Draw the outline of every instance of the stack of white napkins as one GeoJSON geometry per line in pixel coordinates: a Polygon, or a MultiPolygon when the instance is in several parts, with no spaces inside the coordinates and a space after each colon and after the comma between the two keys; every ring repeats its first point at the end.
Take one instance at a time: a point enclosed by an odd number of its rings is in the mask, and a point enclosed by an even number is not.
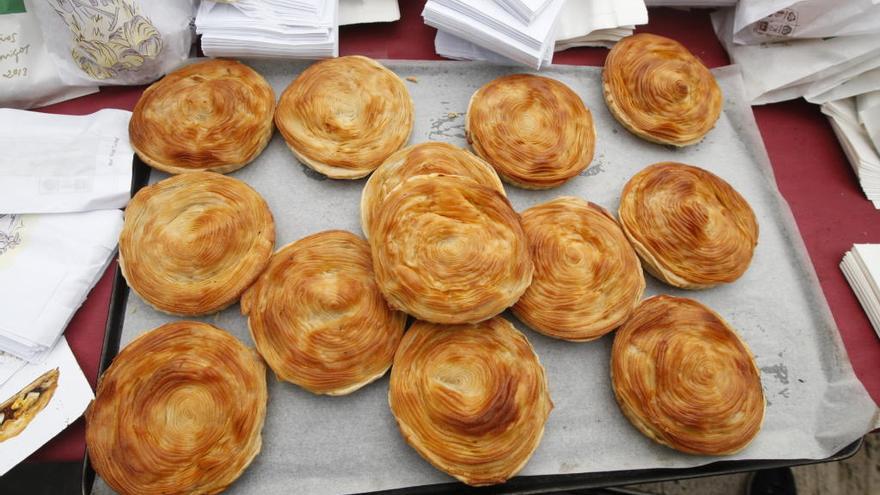
{"type": "Polygon", "coordinates": [[[754,104],[764,104],[803,97],[812,102],[819,104],[880,89],[880,0],[866,0],[862,2],[831,1],[827,2],[774,2],[778,5],[793,4],[785,9],[757,10],[753,4],[761,3],[754,0],[741,0],[735,9],[726,9],[714,13],[712,18],[715,31],[727,50],[733,62],[741,66],[747,95],[754,104]],[[814,10],[818,3],[835,4],[830,10],[814,10]],[[744,16],[744,11],[753,15],[744,16]]]}
{"type": "Polygon", "coordinates": [[[345,25],[382,22],[391,22],[399,20],[400,16],[399,6],[397,0],[339,0],[338,9],[338,20],[340,26],[345,25]]]}
{"type": "Polygon", "coordinates": [[[0,314],[0,350],[29,361],[41,361],[54,347],[74,314],[103,273],[114,254],[122,223],[122,213],[118,208],[126,206],[130,194],[133,151],[128,140],[129,111],[105,110],[86,116],[66,116],[7,109],[0,110],[0,164],[0,300],[3,304],[0,314]]]}
{"type": "MultiPolygon", "coordinates": [[[[559,51],[574,47],[591,46],[610,47],[624,37],[631,35],[636,25],[646,24],[648,20],[647,10],[643,0],[566,0],[558,15],[555,33],[555,40],[553,51],[559,51]]],[[[481,60],[497,63],[512,63],[511,58],[494,52],[489,48],[477,44],[439,29],[434,43],[437,54],[449,58],[464,60],[481,60]]],[[[553,53],[549,50],[544,56],[541,66],[551,63],[553,53]]]]}
{"type": "Polygon", "coordinates": [[[512,7],[502,5],[505,0],[428,0],[422,13],[425,23],[441,31],[464,40],[521,64],[537,69],[546,64],[551,57],[554,46],[557,22],[565,0],[549,0],[548,4],[538,11],[533,19],[528,23],[518,16],[509,11],[512,7]]]}
{"type": "Polygon", "coordinates": [[[839,140],[848,160],[855,171],[865,195],[871,200],[876,208],[880,209],[880,90],[855,97],[851,97],[824,103],[821,107],[823,113],[828,116],[831,126],[839,140]]]}
{"type": "Polygon", "coordinates": [[[850,252],[846,253],[840,265],[841,269],[869,318],[876,332],[880,337],[880,244],[855,244],[850,252]]]}
{"type": "Polygon", "coordinates": [[[283,58],[325,58],[338,56],[338,23],[337,18],[338,2],[334,0],[236,0],[230,4],[205,0],[201,2],[196,17],[196,32],[202,36],[201,41],[202,51],[209,56],[283,58]]]}

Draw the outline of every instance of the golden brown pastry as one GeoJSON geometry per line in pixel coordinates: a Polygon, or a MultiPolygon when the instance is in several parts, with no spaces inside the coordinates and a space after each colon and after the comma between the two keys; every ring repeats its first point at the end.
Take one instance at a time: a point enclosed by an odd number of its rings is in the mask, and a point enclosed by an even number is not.
{"type": "Polygon", "coordinates": [[[389,388],[389,403],[404,439],[424,458],[437,468],[469,485],[480,486],[502,483],[520,471],[536,449],[542,437],[545,423],[553,407],[544,370],[527,339],[502,317],[496,317],[474,325],[446,326],[416,321],[407,332],[395,357],[389,388]]]}
{"type": "Polygon", "coordinates": [[[131,145],[143,161],[155,168],[173,174],[198,171],[230,172],[245,166],[258,156],[268,143],[272,135],[275,100],[273,89],[262,76],[244,64],[231,60],[214,59],[185,66],[169,74],[146,89],[134,109],[129,125],[131,145]]]}
{"type": "Polygon", "coordinates": [[[604,208],[575,197],[562,197],[533,207],[522,213],[522,224],[529,241],[535,271],[531,285],[512,308],[514,314],[533,329],[548,336],[571,341],[591,341],[609,332],[624,322],[641,299],[645,286],[644,276],[638,258],[617,222],[604,208]]]}
{"type": "Polygon", "coordinates": [[[404,331],[407,315],[390,309],[375,284],[368,242],[349,232],[334,229],[308,236],[284,247],[273,256],[267,269],[242,297],[241,312],[248,317],[248,325],[259,352],[280,379],[294,383],[316,394],[341,395],[350,393],[381,377],[389,368],[404,331]]]}
{"type": "Polygon", "coordinates": [[[0,443],[18,435],[27,427],[40,411],[44,409],[51,400],[57,387],[59,372],[58,367],[44,373],[6,401],[0,404],[0,443]]]}
{"type": "Polygon", "coordinates": [[[671,285],[686,289],[700,289],[735,281],[745,272],[751,261],[758,238],[758,226],[754,213],[745,199],[724,180],[705,170],[692,166],[671,162],[662,162],[647,167],[631,178],[623,189],[619,210],[620,223],[647,270],[654,276],[671,285]]]}
{"type": "Polygon", "coordinates": [[[605,100],[610,111],[622,126],[637,136],[648,141],[682,147],[699,142],[714,126],[721,113],[723,102],[722,93],[714,77],[702,62],[676,41],[655,34],[639,33],[622,39],[611,50],[606,59],[603,74],[603,87],[605,100]]]}
{"type": "Polygon", "coordinates": [[[391,156],[370,176],[363,190],[361,201],[361,218],[363,231],[369,238],[369,230],[374,218],[383,207],[383,201],[390,191],[410,177],[435,173],[468,177],[483,185],[493,188],[505,195],[503,186],[494,169],[488,164],[474,155],[451,144],[440,142],[425,142],[402,149],[391,156]]]}
{"type": "Polygon", "coordinates": [[[132,199],[125,212],[125,219],[119,242],[119,265],[128,285],[150,305],[166,313],[191,316],[217,312],[237,301],[242,292],[256,279],[268,262],[274,248],[275,232],[273,218],[267,204],[259,194],[240,180],[210,172],[196,172],[172,177],[141,189],[132,199]]]}
{"type": "Polygon", "coordinates": [[[374,60],[361,56],[344,56],[315,63],[305,70],[289,85],[280,98],[275,115],[275,123],[290,148],[298,160],[328,177],[340,179],[354,179],[366,176],[407,142],[413,126],[413,104],[407,88],[397,75],[374,60]]]}
{"type": "Polygon", "coordinates": [[[431,174],[412,177],[398,186],[385,197],[382,209],[374,220],[370,235],[377,284],[391,307],[404,311],[422,320],[450,324],[479,322],[496,315],[516,302],[531,282],[533,269],[528,250],[528,243],[517,215],[505,197],[498,190],[481,185],[466,177],[431,174]]]}
{"type": "Polygon", "coordinates": [[[765,405],[759,372],[749,349],[732,328],[715,312],[694,300],[661,295],[647,299],[638,306],[632,316],[616,333],[611,354],[611,375],[614,392],[623,413],[637,429],[654,441],[686,453],[713,455],[729,455],[744,449],[758,433],[763,421],[765,405]]]}
{"type": "Polygon", "coordinates": [[[255,352],[228,333],[214,326],[194,321],[179,321],[161,326],[135,339],[118,354],[99,382],[94,401],[86,411],[86,441],[90,461],[96,472],[117,492],[123,495],[214,494],[221,492],[241,475],[261,449],[261,432],[266,414],[267,392],[265,367],[255,352]]]}
{"type": "Polygon", "coordinates": [[[591,114],[578,95],[562,82],[544,77],[526,74],[516,74],[498,78],[481,87],[471,98],[467,114],[466,128],[468,140],[477,154],[492,164],[504,180],[517,186],[529,189],[545,189],[559,186],[586,169],[593,158],[596,135],[591,114]]]}

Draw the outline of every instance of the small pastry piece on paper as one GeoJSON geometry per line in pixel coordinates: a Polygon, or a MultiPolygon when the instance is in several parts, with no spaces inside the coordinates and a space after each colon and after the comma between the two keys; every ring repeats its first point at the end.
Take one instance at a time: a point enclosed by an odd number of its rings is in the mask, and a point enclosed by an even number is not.
{"type": "Polygon", "coordinates": [[[28,364],[22,367],[0,387],[0,477],[63,430],[81,416],[94,396],[90,386],[78,364],[65,339],[61,339],[44,362],[37,364],[28,364]]]}

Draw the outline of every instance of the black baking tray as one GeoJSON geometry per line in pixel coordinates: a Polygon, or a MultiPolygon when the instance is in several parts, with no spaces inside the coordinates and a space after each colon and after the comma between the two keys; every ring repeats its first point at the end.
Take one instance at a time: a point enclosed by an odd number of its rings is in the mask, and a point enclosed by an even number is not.
{"type": "MultiPolygon", "coordinates": [[[[803,465],[844,460],[856,454],[862,447],[863,440],[861,438],[826,459],[750,460],[722,461],[691,468],[611,471],[607,472],[515,477],[504,484],[488,487],[474,488],[455,482],[403,488],[369,493],[375,495],[490,494],[528,495],[597,489],[619,486],[740,473],[765,469],[803,465]]],[[[118,353],[129,289],[117,265],[112,291],[103,347],[99,369],[99,375],[104,372],[118,353]]],[[[150,168],[135,155],[133,166],[132,196],[149,182],[150,168]]],[[[90,495],[95,477],[87,452],[83,461],[82,482],[82,495],[90,495]]]]}

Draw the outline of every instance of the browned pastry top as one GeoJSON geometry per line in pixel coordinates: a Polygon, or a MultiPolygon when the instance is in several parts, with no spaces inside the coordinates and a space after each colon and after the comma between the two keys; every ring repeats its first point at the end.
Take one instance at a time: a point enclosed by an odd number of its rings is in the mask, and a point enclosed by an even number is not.
{"type": "Polygon", "coordinates": [[[272,134],[275,97],[271,87],[262,76],[244,64],[232,60],[215,59],[189,65],[169,74],[146,89],[134,109],[129,125],[130,142],[143,161],[156,168],[172,174],[196,171],[210,171],[225,173],[241,168],[257,157],[267,144],[272,134]]]}
{"type": "Polygon", "coordinates": [[[395,357],[389,388],[389,402],[404,439],[422,456],[437,468],[470,485],[479,486],[502,483],[520,471],[540,443],[546,420],[553,407],[544,370],[527,339],[502,317],[497,317],[474,325],[445,326],[418,321],[408,330],[395,357]]]}
{"type": "Polygon", "coordinates": [[[99,382],[94,401],[86,412],[86,441],[90,461],[98,474],[117,492],[124,495],[157,495],[186,493],[213,494],[221,492],[240,476],[261,449],[261,434],[267,407],[266,371],[262,362],[253,350],[225,331],[207,324],[193,321],[178,321],[159,327],[136,338],[117,355],[99,382]]]}
{"type": "Polygon", "coordinates": [[[621,225],[648,270],[663,281],[675,286],[688,289],[699,289],[735,281],[744,273],[750,264],[758,238],[758,225],[752,209],[743,197],[724,180],[701,168],[673,162],[662,162],[647,167],[631,178],[622,191],[619,213],[621,225]]]}
{"type": "Polygon", "coordinates": [[[119,244],[119,265],[129,286],[149,304],[159,310],[171,314],[192,316],[214,313],[237,301],[242,292],[256,279],[268,262],[274,248],[275,230],[272,214],[263,198],[253,189],[238,179],[210,172],[195,172],[175,176],[143,188],[134,196],[127,207],[119,244]]]}
{"type": "Polygon", "coordinates": [[[734,330],[715,312],[695,300],[666,296],[656,296],[643,301],[630,318],[617,332],[612,348],[611,371],[614,392],[621,409],[636,428],[653,440],[686,453],[714,455],[729,455],[744,449],[759,432],[763,421],[765,405],[760,375],[750,351],[734,330]]]}
{"type": "Polygon", "coordinates": [[[468,139],[477,154],[492,164],[504,180],[521,187],[531,189],[545,189],[559,186],[587,168],[593,157],[596,136],[591,114],[578,95],[562,82],[544,77],[526,74],[515,74],[495,79],[482,87],[471,97],[467,117],[467,129],[468,139]]]}
{"type": "Polygon", "coordinates": [[[361,56],[347,56],[316,62],[304,71],[289,85],[280,98],[275,116],[276,125],[294,154],[307,165],[332,178],[353,179],[366,176],[407,142],[413,126],[413,104],[407,88],[397,75],[374,60],[361,56]]]}
{"type": "Polygon", "coordinates": [[[517,215],[505,197],[498,190],[481,185],[466,177],[432,174],[412,177],[399,185],[385,197],[382,210],[374,222],[370,237],[377,283],[390,305],[423,320],[441,323],[474,323],[494,316],[515,303],[531,282],[533,269],[528,250],[528,243],[517,215]]]}
{"type": "Polygon", "coordinates": [[[645,279],[637,255],[614,218],[602,207],[575,197],[562,197],[533,207],[522,213],[522,223],[530,244],[531,255],[535,270],[532,283],[512,309],[516,316],[535,330],[548,336],[573,341],[586,341],[593,340],[613,330],[626,320],[641,299],[645,286],[645,279]]]}
{"type": "Polygon", "coordinates": [[[248,325],[258,350],[279,378],[299,385],[316,394],[341,395],[352,392],[382,376],[391,365],[393,357],[404,331],[406,315],[388,307],[374,280],[369,246],[366,241],[347,231],[326,231],[306,237],[284,247],[273,256],[267,269],[242,297],[241,312],[248,316],[248,325]]]}
{"type": "Polygon", "coordinates": [[[641,33],[621,39],[611,50],[606,59],[603,74],[603,87],[606,102],[610,111],[621,124],[636,135],[648,141],[679,146],[686,146],[700,141],[714,126],[721,113],[723,102],[722,93],[713,75],[698,59],[679,43],[668,38],[648,33],[641,33]]]}

